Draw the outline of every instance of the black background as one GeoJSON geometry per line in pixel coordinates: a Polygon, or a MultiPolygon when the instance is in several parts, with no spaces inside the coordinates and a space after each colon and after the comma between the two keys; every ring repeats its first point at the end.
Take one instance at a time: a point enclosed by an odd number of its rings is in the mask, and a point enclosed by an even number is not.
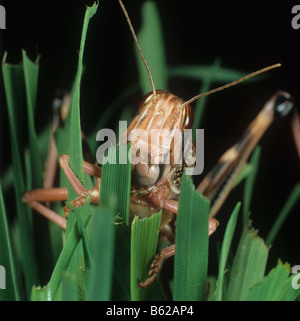
{"type": "MultiPolygon", "coordinates": [[[[282,63],[282,68],[269,73],[263,81],[240,85],[210,97],[201,128],[205,128],[205,171],[209,170],[225,150],[236,141],[267,99],[278,89],[286,90],[294,96],[296,101],[300,101],[299,83],[300,61],[299,48],[300,30],[293,30],[291,25],[292,7],[298,2],[280,1],[238,1],[162,1],[157,1],[163,28],[168,66],[195,64],[211,64],[217,56],[222,58],[222,66],[244,71],[247,73],[278,62],[282,63]]],[[[78,51],[83,18],[86,4],[93,3],[85,1],[1,1],[6,9],[7,18],[6,30],[1,30],[1,58],[5,49],[8,53],[8,62],[15,63],[21,61],[21,48],[25,48],[32,59],[41,53],[39,87],[36,117],[36,125],[38,132],[48,123],[51,116],[51,103],[56,88],[70,89],[77,67],[78,51]]],[[[138,76],[133,48],[133,42],[127,24],[116,0],[102,0],[96,15],[91,21],[88,33],[84,60],[86,68],[82,83],[81,112],[83,130],[87,133],[93,128],[104,109],[122,89],[136,81],[138,76]]],[[[261,141],[262,151],[261,160],[251,208],[255,228],[259,229],[259,234],[265,238],[277,214],[287,198],[293,186],[300,179],[299,162],[292,140],[289,121],[284,120],[274,123],[261,141]]],[[[270,265],[274,266],[278,257],[294,265],[300,264],[299,249],[300,208],[299,203],[285,223],[270,253],[270,265]]],[[[1,88],[0,133],[0,174],[4,172],[10,161],[10,153],[7,120],[2,84],[1,88]]],[[[174,79],[169,82],[169,90],[186,100],[198,93],[201,84],[196,81],[174,79]]],[[[242,188],[233,191],[219,217],[221,231],[237,200],[242,199],[242,188]]],[[[125,4],[137,32],[141,24],[140,12],[143,1],[130,1],[126,0],[125,4]]],[[[131,102],[133,111],[142,97],[142,93],[137,93],[131,102]]],[[[216,240],[221,236],[215,235],[216,240]]]]}

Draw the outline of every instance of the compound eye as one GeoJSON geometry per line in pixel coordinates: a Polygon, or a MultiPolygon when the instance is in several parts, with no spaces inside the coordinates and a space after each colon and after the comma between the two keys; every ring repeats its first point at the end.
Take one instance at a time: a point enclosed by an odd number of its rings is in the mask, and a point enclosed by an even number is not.
{"type": "Polygon", "coordinates": [[[140,163],[135,166],[133,175],[134,181],[136,181],[139,185],[146,186],[151,186],[155,184],[159,178],[160,170],[158,165],[153,165],[149,166],[146,164],[140,163]]]}
{"type": "Polygon", "coordinates": [[[184,105],[184,120],[183,125],[184,129],[191,129],[193,125],[194,117],[194,115],[192,107],[190,105],[186,105],[185,107],[184,105]]]}
{"type": "Polygon", "coordinates": [[[279,91],[278,96],[274,104],[274,111],[282,117],[286,116],[291,110],[294,106],[294,102],[293,99],[290,94],[289,94],[285,92],[280,92],[279,91]]]}

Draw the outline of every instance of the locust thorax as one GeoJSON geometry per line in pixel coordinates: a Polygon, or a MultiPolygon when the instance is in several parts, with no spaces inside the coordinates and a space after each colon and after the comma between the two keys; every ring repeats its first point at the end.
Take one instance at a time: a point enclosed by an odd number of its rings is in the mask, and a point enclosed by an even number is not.
{"type": "Polygon", "coordinates": [[[127,141],[131,141],[131,152],[132,174],[133,182],[139,185],[146,186],[151,186],[166,178],[172,169],[177,166],[182,166],[182,158],[183,136],[184,129],[191,129],[193,121],[193,111],[190,105],[183,106],[183,100],[172,94],[161,90],[157,90],[155,96],[152,92],[145,95],[139,106],[139,112],[127,129],[127,141]]]}

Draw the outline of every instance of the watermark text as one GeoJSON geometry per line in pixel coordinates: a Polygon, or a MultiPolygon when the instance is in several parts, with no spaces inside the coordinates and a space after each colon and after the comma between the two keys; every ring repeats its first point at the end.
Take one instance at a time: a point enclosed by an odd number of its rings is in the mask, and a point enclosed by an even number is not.
{"type": "Polygon", "coordinates": [[[300,5],[294,5],[292,8],[291,14],[292,13],[294,15],[291,21],[292,28],[296,30],[300,29],[300,5]]]}
{"type": "Polygon", "coordinates": [[[0,29],[6,29],[6,11],[4,6],[0,5],[0,29]]]}
{"type": "Polygon", "coordinates": [[[296,274],[292,279],[291,283],[293,288],[293,289],[298,290],[300,287],[300,281],[299,283],[300,277],[300,265],[295,265],[294,267],[293,265],[291,272],[292,274],[296,274]]]}
{"type": "Polygon", "coordinates": [[[6,289],[6,272],[4,266],[0,265],[0,290],[2,289],[6,289]]]}
{"type": "MultiPolygon", "coordinates": [[[[151,165],[169,165],[176,166],[185,164],[186,175],[198,175],[202,173],[204,169],[204,129],[196,129],[195,142],[195,147],[193,147],[192,138],[192,129],[185,129],[182,131],[178,129],[152,129],[148,131],[136,127],[127,134],[127,121],[120,121],[119,124],[119,164],[126,164],[129,160],[133,167],[143,163],[145,169],[151,165]],[[127,142],[131,142],[131,146],[128,155],[126,146],[127,142]]],[[[102,165],[108,162],[116,164],[116,156],[110,147],[116,147],[117,138],[113,130],[105,128],[98,131],[96,137],[96,141],[103,142],[98,148],[96,154],[97,162],[102,165]],[[109,154],[104,153],[109,149],[109,154]]]]}

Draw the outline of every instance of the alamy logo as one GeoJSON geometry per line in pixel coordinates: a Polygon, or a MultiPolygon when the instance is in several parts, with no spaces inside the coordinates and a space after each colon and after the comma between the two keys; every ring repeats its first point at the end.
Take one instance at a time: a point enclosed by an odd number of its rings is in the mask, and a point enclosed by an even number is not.
{"type": "Polygon", "coordinates": [[[0,265],[0,289],[6,289],[6,272],[4,266],[0,265]]]}
{"type": "Polygon", "coordinates": [[[4,6],[0,5],[0,29],[6,29],[6,11],[4,6]]]}
{"type": "Polygon", "coordinates": [[[300,5],[297,5],[293,6],[292,10],[292,14],[294,14],[293,19],[292,17],[291,24],[293,29],[298,30],[300,27],[300,5]]]}
{"type": "MultiPolygon", "coordinates": [[[[130,155],[130,162],[142,176],[148,176],[144,172],[147,168],[146,164],[151,164],[151,173],[148,175],[155,175],[159,176],[159,165],[165,164],[180,165],[184,162],[188,166],[185,170],[187,175],[199,175],[203,172],[204,166],[204,129],[196,129],[195,142],[195,148],[193,151],[192,138],[192,129],[184,129],[183,133],[180,129],[152,129],[148,131],[140,128],[134,128],[127,134],[127,121],[119,121],[119,137],[120,145],[119,164],[126,164],[130,155]],[[131,141],[131,147],[127,155],[126,143],[131,141]],[[143,170],[143,174],[139,171],[143,170]]],[[[110,129],[105,128],[98,131],[96,138],[97,141],[104,141],[107,136],[107,141],[102,144],[97,150],[96,155],[97,162],[102,165],[109,161],[112,164],[116,164],[116,155],[115,150],[110,150],[110,154],[105,157],[105,152],[108,148],[116,146],[116,135],[114,131],[110,129]]]]}
{"type": "Polygon", "coordinates": [[[296,274],[292,279],[292,285],[293,289],[297,290],[298,289],[300,288],[300,283],[298,282],[300,278],[300,265],[297,265],[293,266],[291,273],[296,274]]]}

